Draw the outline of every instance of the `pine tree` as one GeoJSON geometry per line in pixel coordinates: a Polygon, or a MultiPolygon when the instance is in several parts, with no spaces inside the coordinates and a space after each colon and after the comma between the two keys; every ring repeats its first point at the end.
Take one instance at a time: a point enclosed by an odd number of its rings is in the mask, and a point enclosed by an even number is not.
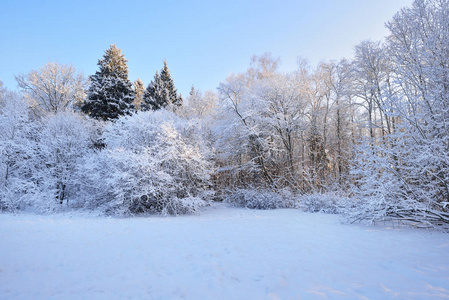
{"type": "Polygon", "coordinates": [[[167,106],[166,95],[166,91],[163,86],[163,83],[160,76],[157,70],[154,78],[147,87],[145,91],[143,96],[143,100],[141,104],[141,110],[145,111],[148,110],[157,110],[167,106]]]}
{"type": "Polygon", "coordinates": [[[182,105],[184,102],[184,100],[181,93],[180,93],[178,98],[177,99],[177,100],[174,104],[177,106],[182,106],[182,105]]]}
{"type": "Polygon", "coordinates": [[[119,48],[118,49],[115,44],[105,51],[105,55],[100,59],[98,63],[100,70],[90,77],[91,83],[88,90],[88,98],[82,107],[82,111],[94,118],[101,119],[105,121],[116,119],[121,115],[130,114],[135,106],[132,103],[135,98],[135,95],[132,84],[128,77],[128,70],[127,61],[119,48]]]}
{"type": "Polygon", "coordinates": [[[181,106],[182,104],[182,97],[178,96],[174,83],[169,70],[167,64],[166,60],[164,60],[164,66],[162,70],[161,71],[161,79],[164,84],[164,85],[167,90],[167,95],[168,101],[169,103],[177,106],[181,106]]]}
{"type": "Polygon", "coordinates": [[[164,60],[164,65],[159,76],[159,72],[156,72],[154,79],[148,86],[144,94],[142,106],[142,110],[149,110],[147,109],[157,110],[165,107],[169,105],[181,106],[183,102],[182,96],[178,96],[174,83],[167,65],[166,60],[164,60]]]}
{"type": "Polygon", "coordinates": [[[143,100],[143,96],[145,91],[145,86],[141,79],[139,77],[133,84],[134,88],[135,96],[133,103],[136,109],[136,110],[140,110],[140,107],[143,100]]]}

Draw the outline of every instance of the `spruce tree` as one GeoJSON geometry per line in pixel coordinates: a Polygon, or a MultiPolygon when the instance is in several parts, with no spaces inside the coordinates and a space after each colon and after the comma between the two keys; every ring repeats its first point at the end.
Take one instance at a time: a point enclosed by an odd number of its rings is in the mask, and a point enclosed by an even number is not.
{"type": "Polygon", "coordinates": [[[122,115],[129,114],[133,111],[134,106],[132,103],[135,98],[135,95],[132,84],[128,77],[128,70],[127,61],[119,48],[117,48],[115,44],[105,51],[105,55],[98,61],[99,70],[94,75],[90,76],[90,85],[88,91],[88,98],[82,107],[82,111],[94,118],[101,119],[105,121],[116,119],[122,115]]]}
{"type": "Polygon", "coordinates": [[[168,104],[169,103],[178,106],[182,106],[182,99],[177,93],[177,89],[176,89],[172,78],[169,70],[167,64],[166,60],[164,60],[164,66],[162,70],[161,71],[161,79],[167,91],[168,104]]]}
{"type": "Polygon", "coordinates": [[[180,95],[179,93],[179,95],[176,100],[173,104],[178,107],[179,107],[183,106],[184,100],[181,93],[180,95]]]}
{"type": "Polygon", "coordinates": [[[167,99],[166,94],[167,94],[160,76],[157,70],[154,78],[149,84],[146,89],[143,96],[143,101],[141,104],[141,110],[145,111],[148,110],[157,110],[167,106],[167,99]]]}
{"type": "Polygon", "coordinates": [[[143,100],[143,96],[145,91],[145,86],[141,79],[139,78],[133,83],[135,95],[135,98],[133,102],[134,105],[136,110],[140,110],[140,107],[143,100]]]}
{"type": "Polygon", "coordinates": [[[142,106],[142,110],[149,110],[147,109],[157,110],[165,107],[168,105],[182,106],[183,100],[181,96],[178,96],[174,83],[169,71],[166,60],[164,60],[164,65],[159,76],[159,72],[156,72],[154,79],[148,86],[143,97],[144,99],[142,106]]]}

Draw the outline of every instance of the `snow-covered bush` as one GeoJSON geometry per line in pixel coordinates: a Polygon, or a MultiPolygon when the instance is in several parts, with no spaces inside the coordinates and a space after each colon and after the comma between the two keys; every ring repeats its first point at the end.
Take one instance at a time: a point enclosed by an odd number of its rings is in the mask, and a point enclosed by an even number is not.
{"type": "Polygon", "coordinates": [[[37,184],[39,192],[34,195],[33,204],[39,211],[51,211],[56,209],[63,203],[69,203],[69,200],[77,201],[81,187],[81,181],[83,178],[80,167],[84,158],[90,150],[89,128],[89,121],[78,114],[67,111],[49,116],[43,120],[43,124],[40,131],[37,135],[36,154],[33,159],[35,167],[32,177],[37,184]]]}
{"type": "Polygon", "coordinates": [[[202,145],[202,140],[197,140],[194,144],[186,135],[189,124],[168,111],[162,110],[155,112],[142,112],[131,116],[123,117],[106,127],[104,134],[105,150],[93,154],[86,166],[88,178],[87,187],[95,197],[88,205],[99,207],[109,214],[120,215],[128,215],[142,213],[159,213],[165,215],[170,215],[193,213],[206,204],[212,193],[209,189],[209,181],[213,168],[207,157],[208,150],[202,145]]]}
{"type": "Polygon", "coordinates": [[[30,109],[28,104],[15,94],[7,93],[0,111],[0,208],[12,211],[30,206],[34,209],[41,212],[47,212],[56,210],[64,200],[67,203],[78,198],[78,193],[81,187],[80,179],[84,177],[79,171],[79,167],[83,158],[89,151],[89,122],[79,115],[69,111],[53,114],[49,114],[43,119],[34,119],[29,117],[30,109]]]}
{"type": "Polygon", "coordinates": [[[315,213],[318,212],[333,214],[337,214],[341,213],[348,204],[350,200],[336,195],[330,194],[311,194],[307,195],[304,195],[299,198],[300,207],[303,211],[315,213]]]}
{"type": "MultiPolygon", "coordinates": [[[[439,195],[439,186],[433,182],[434,178],[428,175],[432,173],[432,156],[431,151],[418,150],[418,145],[411,146],[408,141],[401,140],[406,134],[402,132],[393,136],[389,147],[383,144],[375,145],[360,145],[357,149],[352,166],[352,173],[355,183],[351,191],[353,199],[351,205],[347,206],[343,212],[344,219],[349,222],[365,222],[370,224],[387,221],[397,221],[423,227],[449,227],[449,213],[445,211],[444,202],[435,201],[439,195]]],[[[440,168],[445,167],[441,164],[440,168]]]]}
{"type": "Polygon", "coordinates": [[[29,199],[29,195],[34,189],[34,183],[30,180],[32,173],[32,159],[35,155],[36,150],[34,136],[37,130],[37,126],[28,116],[28,105],[17,95],[9,92],[5,92],[2,101],[2,106],[0,109],[0,209],[10,211],[14,211],[25,206],[29,199]]]}
{"type": "Polygon", "coordinates": [[[238,189],[232,192],[231,192],[224,198],[223,202],[237,207],[243,207],[253,209],[268,209],[291,208],[299,208],[298,203],[291,193],[286,190],[276,191],[267,190],[261,189],[238,189]]]}

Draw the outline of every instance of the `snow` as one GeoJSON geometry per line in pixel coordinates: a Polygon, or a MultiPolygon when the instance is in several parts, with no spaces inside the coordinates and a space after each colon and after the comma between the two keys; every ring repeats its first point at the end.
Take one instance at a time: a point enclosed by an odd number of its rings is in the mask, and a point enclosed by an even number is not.
{"type": "Polygon", "coordinates": [[[105,218],[85,213],[65,213],[54,215],[39,215],[23,213],[16,215],[0,214],[0,299],[261,299],[418,299],[449,298],[449,235],[440,232],[387,226],[370,227],[341,224],[336,215],[310,214],[295,210],[272,210],[266,211],[218,207],[211,208],[199,215],[168,217],[105,218]]]}

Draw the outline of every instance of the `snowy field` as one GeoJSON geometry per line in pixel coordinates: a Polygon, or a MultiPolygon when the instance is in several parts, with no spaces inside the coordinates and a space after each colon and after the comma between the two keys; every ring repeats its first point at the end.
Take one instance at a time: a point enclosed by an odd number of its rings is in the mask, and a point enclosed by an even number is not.
{"type": "Polygon", "coordinates": [[[437,232],[411,229],[352,225],[341,225],[335,215],[309,214],[294,210],[263,211],[218,207],[208,210],[197,216],[135,218],[123,219],[103,218],[76,213],[45,216],[22,214],[15,216],[0,213],[0,299],[347,299],[428,299],[449,298],[449,235],[437,232]]]}

